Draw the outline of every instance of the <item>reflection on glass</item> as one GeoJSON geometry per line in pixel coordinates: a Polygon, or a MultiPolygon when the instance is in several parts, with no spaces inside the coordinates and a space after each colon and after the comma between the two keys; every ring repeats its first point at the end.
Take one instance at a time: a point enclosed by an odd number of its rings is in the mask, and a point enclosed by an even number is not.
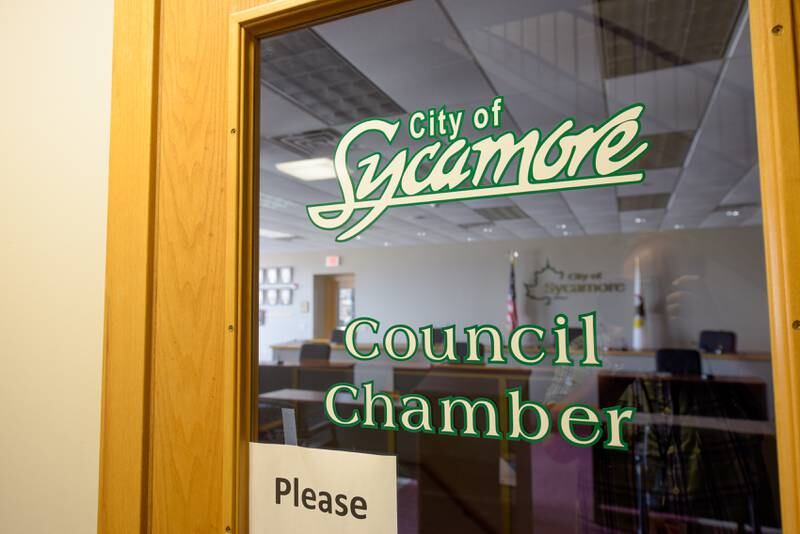
{"type": "MultiPolygon", "coordinates": [[[[780,531],[768,319],[747,8],[742,1],[711,0],[700,3],[625,0],[545,1],[414,0],[262,40],[259,265],[268,284],[292,284],[288,300],[279,286],[263,295],[270,308],[259,325],[258,440],[282,444],[286,441],[281,408],[294,409],[299,445],[397,455],[399,533],[664,532],[780,531]],[[386,163],[403,147],[413,153],[432,139],[412,139],[404,125],[416,110],[474,110],[499,96],[505,97],[502,131],[550,130],[570,116],[578,128],[599,123],[635,101],[646,105],[640,135],[651,147],[637,164],[648,176],[642,184],[393,207],[358,237],[344,243],[310,223],[305,206],[341,201],[332,157],[340,137],[355,123],[372,117],[404,121],[392,145],[379,135],[364,135],[348,151],[349,172],[360,177],[356,161],[375,153],[386,163]],[[623,427],[628,451],[572,446],[555,434],[537,443],[332,425],[321,406],[325,392],[336,383],[369,383],[396,399],[395,405],[375,404],[379,422],[409,393],[425,395],[434,407],[444,397],[486,398],[499,406],[501,431],[508,433],[506,390],[518,387],[522,397],[542,403],[555,421],[568,405],[637,407],[636,421],[623,427]],[[463,359],[469,352],[465,328],[475,325],[506,327],[511,296],[519,324],[551,325],[556,314],[567,315],[569,352],[579,360],[587,340],[577,315],[596,310],[596,342],[603,367],[551,366],[555,339],[526,337],[522,345],[529,355],[543,348],[550,358],[535,367],[516,363],[509,353],[507,329],[502,332],[507,365],[434,364],[418,349],[408,361],[357,361],[345,352],[343,330],[357,316],[380,320],[379,334],[359,329],[356,344],[366,352],[394,324],[429,328],[437,350],[447,345],[452,324],[454,351],[463,359]],[[509,257],[515,258],[513,279],[509,277],[509,257]]],[[[363,409],[360,401],[343,394],[335,399],[342,418],[363,409]]],[[[471,142],[485,135],[465,122],[459,134],[471,142]]],[[[488,337],[479,339],[485,359],[492,353],[488,337]]],[[[486,413],[478,412],[476,425],[486,429],[486,413]]],[[[446,135],[437,137],[445,147],[454,140],[446,135]]],[[[441,413],[434,410],[433,425],[441,425],[441,413]]],[[[523,422],[534,429],[532,413],[523,422]]],[[[432,169],[422,165],[419,179],[432,169]]]]}

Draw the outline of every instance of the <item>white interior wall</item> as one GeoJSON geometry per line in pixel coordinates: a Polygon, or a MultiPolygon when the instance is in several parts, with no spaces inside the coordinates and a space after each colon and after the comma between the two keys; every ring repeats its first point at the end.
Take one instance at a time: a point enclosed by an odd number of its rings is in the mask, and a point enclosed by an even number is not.
{"type": "Polygon", "coordinates": [[[103,306],[113,6],[112,0],[79,0],[68,2],[48,0],[0,0],[0,62],[3,72],[0,94],[0,237],[3,252],[0,264],[0,439],[0,533],[88,533],[96,531],[103,306]]]}
{"type": "Polygon", "coordinates": [[[355,272],[356,316],[370,316],[380,320],[383,329],[400,322],[411,326],[456,324],[459,328],[482,322],[504,327],[509,274],[509,251],[519,251],[516,273],[520,321],[550,326],[555,313],[564,312],[577,323],[576,314],[598,309],[600,344],[617,347],[630,344],[633,309],[633,273],[635,256],[640,257],[647,316],[647,346],[691,346],[697,343],[701,329],[726,329],[738,333],[739,351],[763,351],[769,349],[769,340],[762,230],[759,226],[727,229],[694,230],[497,242],[478,242],[447,245],[355,249],[270,255],[268,248],[261,256],[261,266],[293,266],[298,287],[291,306],[269,306],[266,324],[260,328],[260,359],[271,359],[270,344],[313,337],[313,274],[343,272],[355,272]],[[602,273],[602,282],[625,283],[624,292],[575,294],[549,305],[526,298],[525,284],[533,281],[533,273],[547,263],[566,273],[602,273]],[[330,253],[341,255],[341,267],[325,268],[323,258],[330,253]],[[309,304],[307,313],[300,312],[304,302],[309,304]]]}

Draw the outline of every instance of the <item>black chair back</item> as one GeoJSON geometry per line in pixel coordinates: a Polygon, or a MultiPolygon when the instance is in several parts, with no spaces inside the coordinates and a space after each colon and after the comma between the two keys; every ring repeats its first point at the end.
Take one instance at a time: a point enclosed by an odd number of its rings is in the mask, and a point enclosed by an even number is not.
{"type": "Polygon", "coordinates": [[[570,327],[569,329],[568,327],[568,344],[572,344],[575,340],[581,337],[583,333],[583,329],[581,328],[574,328],[570,327]]]}
{"type": "Polygon", "coordinates": [[[315,361],[328,361],[330,358],[331,346],[327,343],[305,343],[301,346],[300,355],[300,362],[315,361]]]}
{"type": "Polygon", "coordinates": [[[699,347],[702,351],[712,353],[736,353],[736,333],[728,331],[717,331],[703,330],[700,335],[699,347]]]}
{"type": "MultiPolygon", "coordinates": [[[[469,354],[469,346],[467,342],[456,342],[455,347],[455,351],[456,355],[460,358],[466,358],[469,354]]],[[[478,344],[478,352],[480,356],[484,356],[484,347],[482,344],[478,344]]]]}
{"type": "Polygon", "coordinates": [[[443,329],[439,328],[432,328],[432,341],[434,345],[440,345],[444,343],[444,334],[443,329]]]}
{"type": "Polygon", "coordinates": [[[658,372],[663,372],[670,373],[674,375],[694,375],[698,376],[702,374],[701,354],[696,350],[690,349],[659,349],[656,354],[656,367],[658,372]]]}
{"type": "Polygon", "coordinates": [[[330,339],[331,343],[338,344],[344,344],[344,330],[337,328],[332,331],[330,339]]]}

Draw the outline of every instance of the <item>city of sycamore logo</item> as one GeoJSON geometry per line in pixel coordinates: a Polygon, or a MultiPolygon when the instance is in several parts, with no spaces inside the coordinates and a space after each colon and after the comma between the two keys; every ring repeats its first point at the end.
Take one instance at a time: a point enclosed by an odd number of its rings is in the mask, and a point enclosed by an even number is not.
{"type": "Polygon", "coordinates": [[[548,258],[545,266],[533,273],[533,279],[532,283],[525,283],[526,292],[526,296],[533,300],[544,301],[545,304],[549,306],[553,300],[562,300],[566,298],[565,296],[546,291],[545,286],[545,279],[551,277],[554,279],[555,283],[560,283],[564,278],[565,273],[552,267],[548,258]]]}
{"type": "MultiPolygon", "coordinates": [[[[345,230],[337,235],[336,241],[347,241],[359,235],[391,207],[445,202],[639,183],[646,177],[643,170],[625,170],[646,152],[649,142],[637,140],[644,104],[635,104],[620,110],[600,125],[589,125],[575,132],[575,120],[569,117],[545,135],[536,127],[520,135],[510,130],[471,141],[461,135],[465,114],[463,110],[449,111],[445,108],[417,111],[408,116],[408,134],[414,141],[428,137],[433,141],[413,153],[405,146],[386,159],[379,151],[366,155],[354,164],[361,171],[358,180],[350,172],[348,161],[349,151],[362,136],[375,133],[384,138],[389,148],[397,138],[403,121],[372,118],[356,124],[343,135],[334,153],[334,166],[341,194],[341,201],[307,206],[307,213],[312,223],[323,230],[345,230]],[[579,171],[589,161],[594,172],[588,176],[579,176],[579,171]],[[516,165],[516,173],[506,173],[511,165],[516,165]],[[508,174],[514,181],[503,180],[508,174]]],[[[504,100],[498,95],[490,105],[476,108],[471,117],[472,126],[478,131],[501,128],[504,100]]]]}
{"type": "Polygon", "coordinates": [[[533,279],[531,283],[525,283],[526,295],[529,299],[542,302],[548,306],[554,301],[567,299],[569,295],[595,293],[624,293],[627,285],[623,282],[605,280],[602,272],[565,272],[552,266],[548,258],[544,267],[537,270],[533,273],[533,279]]]}

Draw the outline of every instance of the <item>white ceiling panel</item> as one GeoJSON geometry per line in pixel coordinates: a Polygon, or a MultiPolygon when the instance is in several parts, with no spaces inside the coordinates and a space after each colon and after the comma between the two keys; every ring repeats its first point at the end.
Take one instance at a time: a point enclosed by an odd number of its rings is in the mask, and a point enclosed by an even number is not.
{"type": "Polygon", "coordinates": [[[666,210],[660,209],[654,209],[652,210],[643,210],[624,212],[620,213],[620,219],[621,231],[627,233],[633,232],[652,231],[658,230],[661,226],[666,210]]]}
{"type": "Polygon", "coordinates": [[[439,203],[436,207],[430,206],[421,206],[421,208],[428,212],[433,216],[437,216],[444,220],[458,225],[463,224],[476,224],[489,222],[486,218],[460,202],[439,203]]]}
{"type": "Polygon", "coordinates": [[[316,31],[333,47],[402,107],[408,111],[444,105],[457,106],[484,104],[494,96],[481,73],[437,2],[433,0],[415,0],[353,17],[341,19],[316,27],[316,31]]]}
{"type": "Polygon", "coordinates": [[[532,239],[541,237],[545,237],[549,234],[535,222],[531,219],[518,219],[514,220],[497,221],[494,225],[507,229],[515,238],[524,239],[532,239]]]}
{"type": "Polygon", "coordinates": [[[760,183],[759,168],[756,164],[728,193],[722,200],[720,204],[724,206],[747,204],[760,204],[760,183]]]}
{"type": "Polygon", "coordinates": [[[305,111],[272,90],[265,85],[261,83],[260,98],[260,128],[262,137],[271,137],[317,129],[324,128],[325,124],[305,111]]]}
{"type": "Polygon", "coordinates": [[[645,180],[638,184],[633,184],[616,187],[617,196],[621,197],[663,193],[670,193],[674,190],[681,168],[672,168],[670,169],[659,169],[647,170],[645,180]]]}
{"type": "Polygon", "coordinates": [[[762,219],[762,208],[758,207],[754,211],[752,215],[746,220],[742,224],[742,226],[757,226],[763,224],[762,219]]]}
{"type": "Polygon", "coordinates": [[[709,214],[707,218],[701,223],[700,227],[707,228],[726,227],[739,226],[750,219],[759,212],[759,208],[752,206],[746,206],[733,209],[718,209],[709,214]]]}

